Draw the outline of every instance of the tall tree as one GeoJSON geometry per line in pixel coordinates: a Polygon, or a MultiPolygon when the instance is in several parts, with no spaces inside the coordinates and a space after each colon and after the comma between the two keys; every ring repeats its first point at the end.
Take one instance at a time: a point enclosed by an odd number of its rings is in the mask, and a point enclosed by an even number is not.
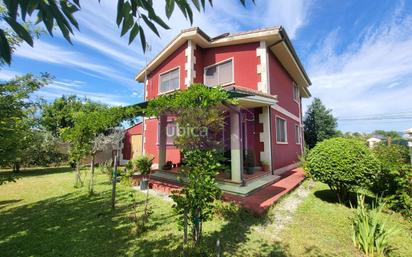
{"type": "Polygon", "coordinates": [[[18,171],[24,151],[30,143],[31,130],[34,124],[35,103],[30,99],[30,95],[37,90],[51,81],[51,76],[48,74],[44,74],[38,77],[29,74],[24,76],[18,77],[5,83],[0,84],[0,154],[0,166],[13,164],[14,169],[18,171]]]}
{"type": "Polygon", "coordinates": [[[329,138],[333,137],[337,135],[337,120],[332,114],[332,110],[328,109],[324,106],[319,98],[314,98],[305,115],[304,120],[304,133],[305,141],[309,148],[313,148],[317,143],[329,138]]]}
{"type": "Polygon", "coordinates": [[[76,113],[80,112],[89,113],[106,109],[108,107],[103,104],[98,103],[92,101],[88,99],[83,99],[78,97],[74,95],[64,96],[57,98],[51,103],[44,103],[42,106],[42,114],[40,119],[40,123],[44,129],[50,132],[55,136],[59,136],[62,129],[67,128],[71,128],[74,126],[75,118],[76,113]]]}
{"type": "MultiPolygon", "coordinates": [[[[29,31],[24,25],[24,23],[28,17],[33,15],[37,16],[37,23],[43,23],[50,35],[53,36],[53,29],[58,28],[69,43],[74,32],[74,28],[79,29],[79,25],[74,14],[80,10],[80,0],[50,0],[46,1],[42,0],[3,0],[5,13],[0,14],[0,60],[10,64],[11,60],[11,50],[10,43],[7,39],[6,34],[7,29],[14,31],[20,38],[33,47],[33,39],[29,31]]],[[[153,5],[153,0],[117,0],[117,14],[116,23],[121,29],[120,35],[123,36],[129,32],[129,44],[133,42],[138,34],[144,52],[147,46],[145,32],[147,27],[160,38],[159,26],[165,29],[170,29],[164,20],[160,18],[158,14],[159,10],[154,10],[153,5]]],[[[204,11],[206,7],[206,0],[191,0],[191,5],[188,0],[165,0],[165,11],[167,18],[171,17],[174,11],[176,5],[187,19],[193,24],[193,6],[199,11],[204,11]]],[[[247,0],[239,0],[241,4],[245,6],[247,0]]],[[[209,5],[213,7],[213,0],[208,0],[209,5]]]]}

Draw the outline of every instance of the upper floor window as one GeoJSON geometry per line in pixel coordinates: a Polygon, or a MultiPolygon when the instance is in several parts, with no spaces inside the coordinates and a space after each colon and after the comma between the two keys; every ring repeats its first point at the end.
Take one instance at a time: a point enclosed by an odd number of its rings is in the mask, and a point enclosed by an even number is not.
{"type": "Polygon", "coordinates": [[[301,144],[301,130],[300,126],[296,124],[295,127],[295,140],[296,144],[301,144]]]}
{"type": "Polygon", "coordinates": [[[299,94],[299,90],[298,86],[294,83],[293,84],[293,99],[298,102],[299,100],[299,96],[300,98],[299,94]]]}
{"type": "Polygon", "coordinates": [[[276,139],[277,143],[287,143],[287,129],[286,120],[283,119],[279,117],[276,117],[276,139]]]}
{"type": "Polygon", "coordinates": [[[205,85],[210,86],[222,85],[225,84],[233,82],[233,64],[232,59],[225,61],[205,68],[204,75],[204,81],[205,85]]]}
{"type": "Polygon", "coordinates": [[[179,68],[177,68],[167,72],[160,75],[159,88],[159,93],[163,93],[168,92],[175,90],[179,88],[179,77],[180,73],[179,72],[179,68]]]}

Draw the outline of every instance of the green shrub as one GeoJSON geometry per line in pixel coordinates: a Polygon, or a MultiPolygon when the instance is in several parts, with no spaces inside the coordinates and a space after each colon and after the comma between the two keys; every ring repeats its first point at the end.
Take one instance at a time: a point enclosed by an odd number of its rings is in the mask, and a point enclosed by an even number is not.
{"type": "Polygon", "coordinates": [[[379,163],[369,149],[359,140],[339,138],[332,138],[324,141],[318,144],[309,152],[304,165],[305,171],[314,179],[326,183],[337,195],[339,201],[347,200],[349,192],[360,187],[365,188],[373,181],[380,168],[379,163]]]}
{"type": "Polygon", "coordinates": [[[412,186],[411,182],[412,176],[411,166],[407,163],[409,162],[408,155],[408,150],[405,146],[399,145],[388,145],[380,144],[373,148],[373,152],[381,164],[381,169],[377,176],[376,180],[371,184],[371,191],[385,198],[390,208],[405,215],[411,215],[412,207],[412,186]]]}
{"type": "Polygon", "coordinates": [[[385,256],[391,249],[389,239],[395,235],[397,230],[393,227],[389,227],[387,220],[383,217],[384,203],[375,207],[373,204],[371,209],[367,209],[364,202],[364,196],[358,196],[358,206],[355,212],[355,216],[353,220],[353,233],[352,238],[354,245],[362,251],[368,256],[385,256]]]}
{"type": "Polygon", "coordinates": [[[101,173],[106,175],[108,179],[108,183],[110,184],[112,183],[113,175],[112,164],[111,166],[112,160],[108,160],[104,162],[99,164],[99,170],[101,173]]]}
{"type": "Polygon", "coordinates": [[[152,167],[154,157],[152,156],[144,155],[139,157],[134,161],[134,165],[137,171],[144,175],[144,176],[149,174],[151,170],[151,165],[152,167]]]}

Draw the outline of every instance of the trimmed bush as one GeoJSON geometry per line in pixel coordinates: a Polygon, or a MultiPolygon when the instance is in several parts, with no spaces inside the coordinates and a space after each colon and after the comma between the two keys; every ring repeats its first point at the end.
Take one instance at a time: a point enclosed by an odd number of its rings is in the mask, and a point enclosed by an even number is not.
{"type": "Polygon", "coordinates": [[[371,184],[371,191],[385,198],[385,200],[390,208],[405,215],[411,215],[412,209],[412,174],[411,167],[409,163],[408,151],[407,147],[400,145],[388,145],[380,144],[373,148],[373,152],[381,164],[381,169],[377,176],[376,180],[371,184]]]}
{"type": "Polygon", "coordinates": [[[375,157],[367,147],[361,141],[353,139],[337,138],[333,138],[324,141],[316,145],[308,154],[304,167],[307,173],[314,179],[326,183],[337,195],[339,201],[343,201],[347,200],[349,192],[354,190],[359,187],[365,188],[369,186],[376,176],[380,168],[379,163],[375,157]]]}

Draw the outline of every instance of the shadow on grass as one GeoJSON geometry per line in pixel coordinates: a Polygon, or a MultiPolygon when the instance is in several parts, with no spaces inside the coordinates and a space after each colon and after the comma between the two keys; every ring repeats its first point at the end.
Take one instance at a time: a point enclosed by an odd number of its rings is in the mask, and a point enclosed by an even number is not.
{"type": "MultiPolygon", "coordinates": [[[[319,190],[315,192],[314,193],[315,196],[320,199],[326,202],[331,203],[340,203],[337,196],[336,193],[329,189],[325,189],[323,190],[319,190]]],[[[350,191],[348,199],[344,202],[340,202],[342,204],[348,207],[352,207],[356,208],[357,206],[357,193],[351,192],[350,191]]],[[[365,203],[370,204],[375,201],[375,198],[371,197],[372,196],[365,195],[365,203]]]]}
{"type": "Polygon", "coordinates": [[[336,255],[331,255],[323,252],[319,247],[313,246],[305,249],[305,256],[312,257],[333,257],[336,255]]]}
{"type": "MultiPolygon", "coordinates": [[[[125,202],[126,194],[118,193],[118,205],[113,213],[110,208],[110,191],[108,190],[100,194],[90,197],[85,193],[74,192],[60,197],[52,198],[32,204],[17,207],[0,213],[0,252],[2,257],[11,256],[97,256],[125,256],[131,248],[141,249],[142,253],[135,256],[153,256],[152,251],[164,252],[167,257],[169,250],[168,245],[172,243],[172,238],[165,240],[154,239],[149,241],[143,240],[136,240],[137,236],[131,232],[133,224],[127,213],[131,208],[126,204],[119,204],[125,202]]],[[[149,228],[155,230],[169,217],[167,215],[159,214],[151,218],[149,228]]]]}
{"type": "MultiPolygon", "coordinates": [[[[224,253],[223,256],[271,256],[282,257],[287,256],[285,246],[278,243],[268,244],[264,243],[258,239],[256,240],[261,242],[250,243],[248,247],[244,248],[239,252],[239,248],[245,245],[248,240],[254,240],[256,239],[251,237],[252,227],[258,225],[265,225],[268,221],[268,215],[264,215],[258,216],[243,208],[237,208],[235,209],[223,209],[220,215],[228,222],[218,231],[216,231],[208,235],[203,238],[206,248],[212,251],[216,249],[216,243],[219,238],[221,246],[221,252],[224,253]]],[[[216,252],[208,252],[212,256],[216,256],[216,252]]]]}
{"type": "Polygon", "coordinates": [[[52,174],[63,173],[72,171],[75,170],[69,167],[45,167],[43,168],[26,168],[22,169],[18,172],[13,172],[10,170],[2,170],[0,173],[0,177],[7,177],[11,175],[12,176],[17,178],[26,177],[36,176],[52,174]]]}

